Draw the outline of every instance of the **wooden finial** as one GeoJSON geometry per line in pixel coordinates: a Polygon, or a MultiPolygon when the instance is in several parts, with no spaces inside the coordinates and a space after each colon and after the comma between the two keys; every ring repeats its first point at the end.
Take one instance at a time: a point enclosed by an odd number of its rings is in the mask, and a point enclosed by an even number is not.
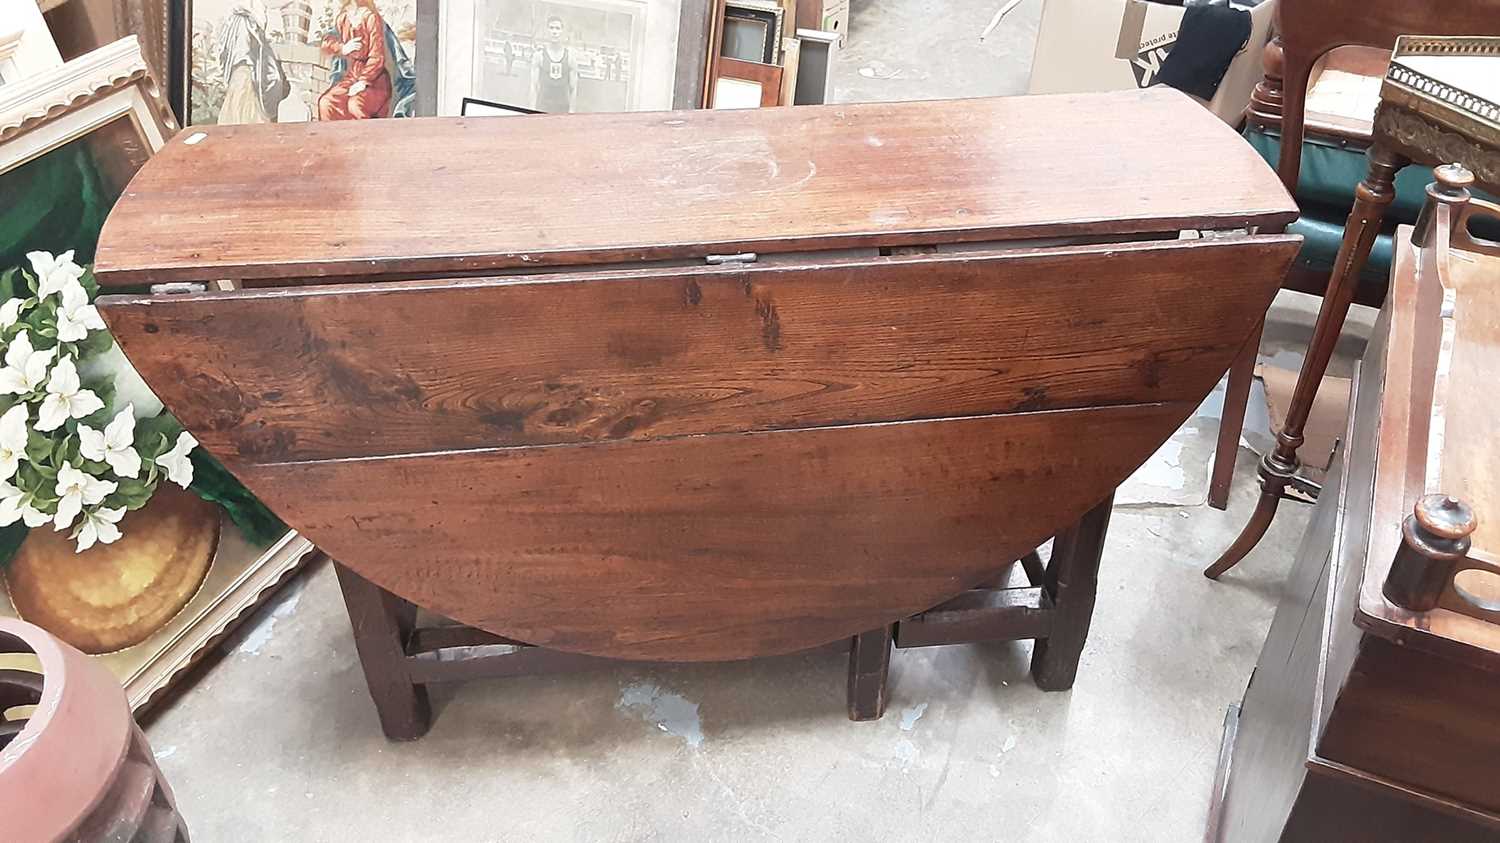
{"type": "Polygon", "coordinates": [[[1429,244],[1433,228],[1437,223],[1436,207],[1440,204],[1448,204],[1453,211],[1468,203],[1471,197],[1469,189],[1475,181],[1474,174],[1460,163],[1451,163],[1438,166],[1433,170],[1435,181],[1426,187],[1426,199],[1415,224],[1411,239],[1413,246],[1424,247],[1429,244]]]}
{"type": "Polygon", "coordinates": [[[1430,494],[1418,500],[1411,515],[1404,520],[1402,527],[1402,544],[1398,550],[1383,588],[1384,595],[1393,602],[1413,611],[1428,611],[1436,607],[1441,594],[1454,573],[1456,563],[1467,555],[1471,544],[1470,536],[1477,527],[1477,518],[1471,508],[1461,500],[1448,495],[1430,494]]]}

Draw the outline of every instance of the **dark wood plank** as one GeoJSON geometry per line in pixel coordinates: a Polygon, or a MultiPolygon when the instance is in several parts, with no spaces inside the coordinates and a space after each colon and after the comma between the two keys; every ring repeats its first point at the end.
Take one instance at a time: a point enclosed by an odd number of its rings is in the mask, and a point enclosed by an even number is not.
{"type": "Polygon", "coordinates": [[[877,629],[851,637],[848,673],[847,703],[849,719],[856,721],[878,720],[883,714],[888,700],[888,679],[892,642],[892,625],[885,625],[877,629]]]}
{"type": "Polygon", "coordinates": [[[793,652],[889,624],[954,596],[1040,543],[1112,490],[1191,412],[1197,401],[822,429],[244,467],[240,478],[311,540],[376,583],[446,617],[510,638],[556,649],[638,660],[717,660],[793,652]]]}
{"type": "Polygon", "coordinates": [[[1052,619],[1051,602],[1041,587],[972,589],[936,607],[903,620],[896,625],[896,647],[909,648],[967,642],[1044,638],[1050,631],[1052,619]]]}
{"type": "Polygon", "coordinates": [[[1296,248],[1296,238],[1274,236],[1232,240],[1073,247],[1021,254],[921,255],[790,266],[625,272],[537,281],[485,280],[157,297],[103,297],[100,307],[123,349],[174,412],[209,450],[232,464],[372,456],[466,448],[666,436],[1190,399],[1206,394],[1264,310],[1296,248]]]}
{"type": "Polygon", "coordinates": [[[1097,589],[1098,573],[1112,508],[1113,494],[1112,488],[1102,501],[1097,503],[1076,523],[1057,535],[1045,574],[1043,588],[1052,606],[1050,627],[1047,637],[1037,640],[1033,648],[1031,673],[1039,688],[1050,691],[1068,690],[1073,685],[1082,651],[1091,623],[1097,589]]]}
{"type": "Polygon", "coordinates": [[[508,267],[635,261],[750,250],[763,252],[1248,226],[1275,231],[1296,217],[1295,205],[1267,166],[1232,130],[1183,94],[1156,89],[1111,93],[745,110],[537,116],[520,122],[454,118],[189,127],[152,158],[131,182],[102,231],[95,267],[105,285],[182,280],[362,277],[374,272],[404,274],[476,273],[508,267]],[[1141,126],[1172,126],[1170,142],[1141,126]]]}
{"type": "Polygon", "coordinates": [[[357,651],[383,731],[391,740],[413,740],[422,736],[430,728],[431,710],[425,686],[414,680],[408,668],[404,642],[414,620],[415,606],[380,588],[336,561],[334,566],[349,614],[357,651]]]}

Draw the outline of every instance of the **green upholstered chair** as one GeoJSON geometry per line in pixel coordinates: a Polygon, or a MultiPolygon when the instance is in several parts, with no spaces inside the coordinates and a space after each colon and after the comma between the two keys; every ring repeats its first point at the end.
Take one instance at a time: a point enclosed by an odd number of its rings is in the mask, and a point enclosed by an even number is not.
{"type": "MultiPolygon", "coordinates": [[[[1297,201],[1303,215],[1288,228],[1306,239],[1284,287],[1321,296],[1328,283],[1354,197],[1354,189],[1367,173],[1366,156],[1374,103],[1366,101],[1370,114],[1323,115],[1308,110],[1308,93],[1317,76],[1333,71],[1380,78],[1398,35],[1500,34],[1500,0],[1454,0],[1450,3],[1420,3],[1407,0],[1278,0],[1274,23],[1276,35],[1263,51],[1264,76],[1252,95],[1246,114],[1245,138],[1272,164],[1297,201]],[[1475,20],[1490,31],[1474,32],[1475,20]],[[1283,150],[1283,135],[1291,147],[1283,150]]],[[[1218,509],[1225,509],[1261,334],[1257,330],[1231,367],[1207,502],[1218,509]]],[[[1396,178],[1396,198],[1384,218],[1384,228],[1363,271],[1355,301],[1377,306],[1383,301],[1393,252],[1392,239],[1396,226],[1414,222],[1432,174],[1426,167],[1407,167],[1396,178]]]]}

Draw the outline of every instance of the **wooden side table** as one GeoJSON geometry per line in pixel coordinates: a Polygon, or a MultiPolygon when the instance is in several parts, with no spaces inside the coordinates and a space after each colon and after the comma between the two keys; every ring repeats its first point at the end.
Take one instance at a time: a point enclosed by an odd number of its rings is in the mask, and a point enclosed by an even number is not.
{"type": "Polygon", "coordinates": [[[1286,489],[1300,467],[1297,452],[1303,442],[1303,430],[1320,383],[1336,345],[1363,269],[1394,193],[1393,177],[1408,164],[1462,163],[1471,174],[1464,185],[1475,184],[1489,190],[1500,190],[1500,37],[1451,37],[1403,36],[1398,39],[1384,80],[1374,122],[1367,178],[1356,188],[1356,200],[1345,227],[1344,236],[1287,412],[1287,418],[1274,447],[1260,463],[1261,496],[1248,524],[1231,545],[1204,573],[1215,580],[1251,551],[1267,531],[1286,489]]]}
{"type": "MultiPolygon", "coordinates": [[[[1469,216],[1477,212],[1500,217],[1500,207],[1474,202],[1460,189],[1431,188],[1422,227],[1398,239],[1390,293],[1357,377],[1343,454],[1317,506],[1242,703],[1229,712],[1207,839],[1227,843],[1242,841],[1392,840],[1441,843],[1500,840],[1500,578],[1500,507],[1493,481],[1500,473],[1488,398],[1500,369],[1500,244],[1477,242],[1465,233],[1469,216]]],[[[1448,185],[1464,181],[1463,174],[1448,172],[1448,185]]]]}

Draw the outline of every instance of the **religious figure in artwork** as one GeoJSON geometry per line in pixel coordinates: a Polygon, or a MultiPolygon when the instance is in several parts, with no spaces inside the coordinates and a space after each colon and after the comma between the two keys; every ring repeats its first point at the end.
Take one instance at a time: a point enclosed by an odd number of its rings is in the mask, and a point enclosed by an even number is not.
{"type": "Polygon", "coordinates": [[[322,42],[322,50],[333,55],[330,86],[317,100],[317,119],[322,120],[338,120],[410,116],[415,92],[414,68],[392,29],[384,19],[373,0],[345,0],[322,42]]]}
{"type": "Polygon", "coordinates": [[[220,72],[225,80],[225,96],[216,121],[222,124],[257,123],[275,122],[279,104],[289,93],[290,85],[266,32],[267,8],[258,0],[249,0],[234,6],[221,25],[218,34],[220,72]]]}

